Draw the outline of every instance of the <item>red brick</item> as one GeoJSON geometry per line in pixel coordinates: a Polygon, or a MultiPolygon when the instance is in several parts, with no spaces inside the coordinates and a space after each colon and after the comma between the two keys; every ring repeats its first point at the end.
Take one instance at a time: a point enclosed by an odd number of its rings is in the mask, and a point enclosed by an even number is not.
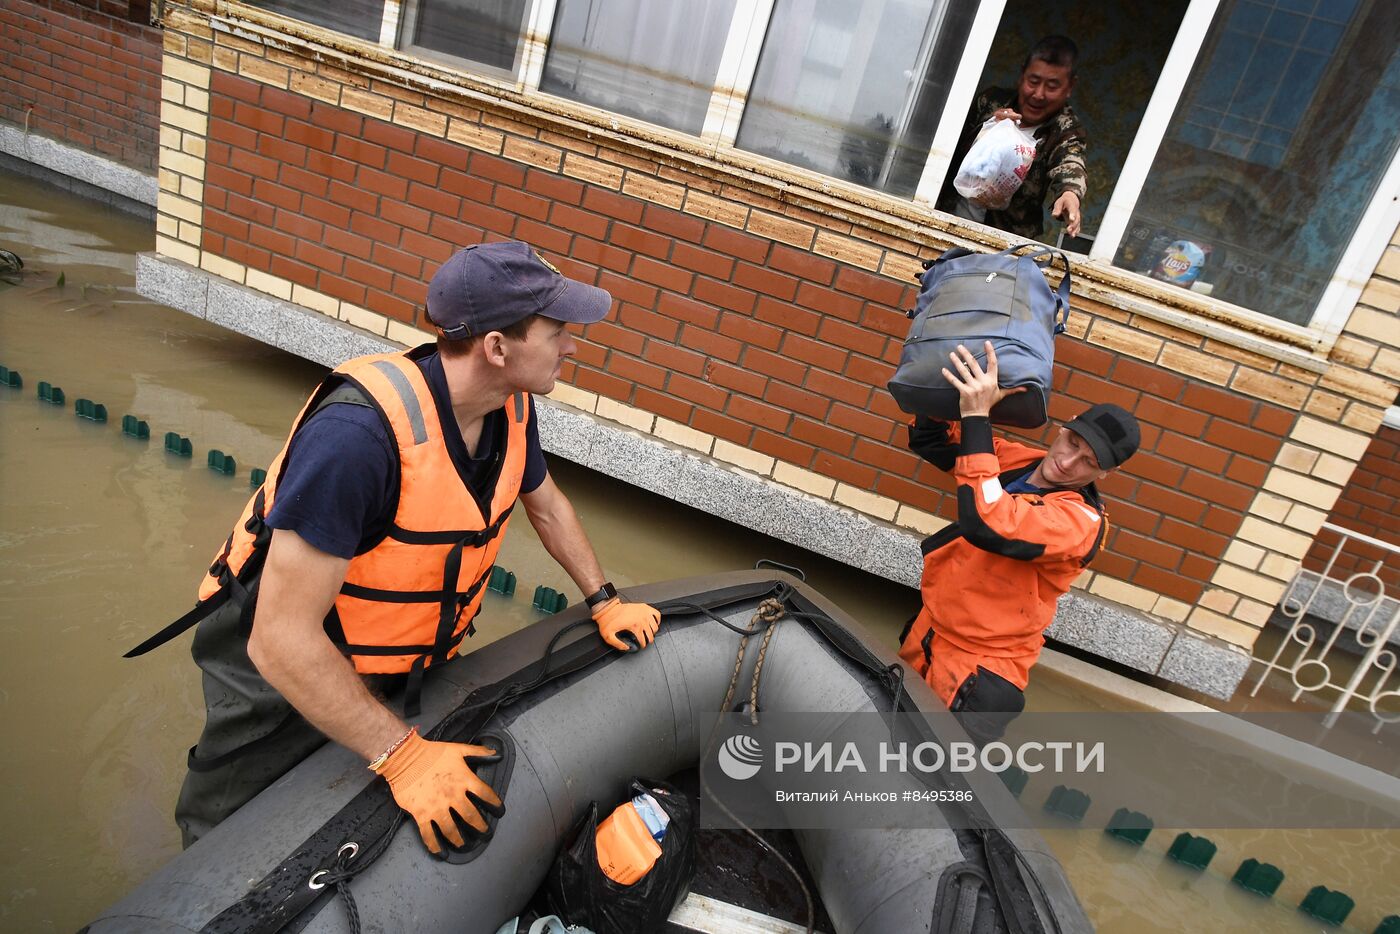
{"type": "Polygon", "coordinates": [[[1091,567],[1096,571],[1121,580],[1129,580],[1137,567],[1137,562],[1114,553],[1110,547],[1103,550],[1094,558],[1091,567]]]}
{"type": "Polygon", "coordinates": [[[1114,403],[1132,412],[1137,404],[1139,395],[1135,388],[1107,381],[1084,373],[1071,373],[1066,391],[1071,395],[1094,404],[1107,402],[1114,403]]]}
{"type": "Polygon", "coordinates": [[[756,319],[809,336],[815,336],[822,319],[816,313],[799,308],[787,302],[779,301],[767,296],[763,296],[758,299],[754,314],[756,319]]]}
{"type": "Polygon", "coordinates": [[[788,332],[781,343],[782,354],[796,360],[835,373],[842,372],[848,355],[846,351],[830,343],[810,339],[788,332]]]}
{"type": "Polygon", "coordinates": [[[1189,408],[1245,424],[1249,423],[1255,409],[1255,403],[1247,398],[1196,383],[1187,386],[1182,398],[1183,404],[1189,408]]]}
{"type": "Polygon", "coordinates": [[[1238,511],[1244,511],[1254,499],[1256,491],[1249,487],[1222,479],[1217,476],[1192,469],[1187,471],[1186,477],[1179,487],[1183,492],[1197,496],[1206,501],[1238,511]]]}
{"type": "MultiPolygon", "coordinates": [[[[822,322],[817,335],[819,339],[833,345],[832,349],[843,348],[874,357],[880,356],[886,345],[887,339],[885,335],[872,332],[866,329],[829,318],[822,322]]],[[[828,368],[839,371],[841,366],[835,365],[828,368]]],[[[845,355],[843,351],[841,355],[843,364],[845,355]]]]}
{"type": "MultiPolygon", "coordinates": [[[[938,515],[943,497],[942,492],[907,479],[889,474],[880,474],[874,488],[874,492],[938,515]]],[[[956,518],[951,515],[947,518],[956,518]]]]}
{"type": "Polygon", "coordinates": [[[759,322],[740,314],[730,312],[722,315],[719,326],[719,332],[742,342],[768,350],[777,350],[783,342],[783,331],[770,325],[759,322]]]}
{"type": "Polygon", "coordinates": [[[711,250],[700,249],[685,243],[677,242],[672,248],[670,261],[676,265],[716,279],[727,280],[732,277],[735,261],[711,250]]]}
{"type": "Polygon", "coordinates": [[[1133,387],[1145,393],[1168,400],[1178,399],[1188,383],[1184,378],[1161,367],[1147,365],[1125,357],[1118,357],[1111,380],[1120,385],[1133,387]]]}
{"type": "Polygon", "coordinates": [[[1060,336],[1055,343],[1055,349],[1057,370],[1061,367],[1074,370],[1079,370],[1099,376],[1106,376],[1117,356],[1111,353],[1065,336],[1060,336]]]}
{"type": "Polygon", "coordinates": [[[541,221],[548,219],[551,203],[546,199],[505,187],[496,187],[493,200],[496,206],[511,213],[541,221]]]}
{"type": "Polygon", "coordinates": [[[668,374],[666,370],[616,351],[609,354],[607,368],[609,372],[637,384],[659,389],[666,387],[668,374]]]}
{"type": "Polygon", "coordinates": [[[336,140],[334,154],[355,163],[360,166],[375,169],[381,169],[385,166],[387,159],[387,152],[384,148],[345,134],[340,134],[336,140]]]}
{"type": "Polygon", "coordinates": [[[258,134],[253,129],[239,125],[227,120],[211,119],[209,124],[208,137],[211,142],[215,141],[246,150],[256,149],[258,134]]]}
{"type": "Polygon", "coordinates": [[[348,227],[352,216],[351,211],[346,207],[321,199],[305,196],[302,205],[302,212],[307,216],[323,222],[329,227],[343,228],[348,227]]]}
{"type": "Polygon", "coordinates": [[[468,164],[470,152],[467,148],[453,144],[422,134],[417,134],[414,144],[414,151],[416,155],[439,166],[455,169],[460,171],[465,170],[468,164]]]}
{"type": "Polygon", "coordinates": [[[380,216],[383,220],[408,230],[424,233],[428,231],[431,221],[431,214],[427,211],[402,202],[392,201],[387,199],[380,204],[380,216]]]}
{"type": "Polygon", "coordinates": [[[857,438],[853,455],[856,460],[873,466],[887,472],[902,476],[913,476],[922,461],[918,456],[904,449],[903,445],[893,445],[873,442],[865,438],[857,438]]]}
{"type": "Polygon", "coordinates": [[[816,421],[795,416],[787,433],[795,440],[810,444],[822,451],[828,451],[840,456],[849,456],[856,439],[847,431],[840,431],[816,421]]]}
{"type": "Polygon", "coordinates": [[[617,377],[597,372],[583,367],[578,367],[573,383],[580,388],[594,392],[616,400],[625,402],[629,401],[632,388],[630,383],[617,377]]]}
{"type": "Polygon", "coordinates": [[[632,252],[648,255],[660,259],[666,259],[669,255],[672,243],[670,239],[642,229],[615,222],[611,227],[609,242],[613,245],[632,252]]]}
{"type": "Polygon", "coordinates": [[[512,224],[510,214],[492,209],[476,207],[464,213],[469,220],[499,234],[526,242],[538,250],[568,255],[570,251],[572,238],[567,232],[521,217],[512,224]]]}
{"type": "Polygon", "coordinates": [[[1204,442],[1226,448],[1261,460],[1272,461],[1276,458],[1281,445],[1281,440],[1274,436],[1242,427],[1237,423],[1213,418],[1202,439],[1204,442]]]}
{"type": "Polygon", "coordinates": [[[1222,449],[1195,441],[1178,434],[1164,434],[1160,442],[1156,447],[1157,453],[1182,463],[1200,468],[1213,473],[1221,473],[1224,469],[1230,453],[1222,449]]]}
{"type": "Polygon", "coordinates": [[[1160,541],[1179,546],[1189,552],[1202,553],[1221,553],[1227,542],[1223,536],[1214,534],[1204,529],[1193,520],[1182,521],[1170,516],[1164,516],[1158,528],[1156,535],[1160,541]]]}
{"type": "MultiPolygon", "coordinates": [[[[818,447],[818,452],[813,462],[812,470],[867,492],[875,486],[879,473],[872,468],[840,456],[830,450],[821,450],[822,445],[814,440],[818,447]]],[[[795,427],[791,434],[802,440],[795,427]]]]}
{"type": "Polygon", "coordinates": [[[702,368],[702,375],[705,380],[721,387],[755,397],[762,397],[768,382],[767,376],[749,369],[718,362],[707,358],[702,368]]]}
{"type": "Polygon", "coordinates": [[[770,241],[717,224],[708,224],[704,237],[704,244],[726,255],[762,265],[766,259],[770,245],[770,241]]]}
{"type": "Polygon", "coordinates": [[[516,188],[520,188],[525,184],[525,170],[518,165],[501,158],[478,151],[473,151],[470,156],[469,167],[471,174],[516,188]]]}
{"type": "Polygon", "coordinates": [[[660,207],[654,204],[649,204],[645,207],[642,226],[648,230],[656,231],[669,237],[682,239],[694,243],[700,242],[705,232],[705,223],[698,219],[673,210],[660,207]]]}
{"type": "Polygon", "coordinates": [[[335,272],[323,272],[318,279],[317,290],[335,298],[350,302],[357,305],[363,305],[366,293],[365,287],[347,279],[335,272]]]}
{"type": "Polygon", "coordinates": [[[665,387],[670,394],[713,411],[723,410],[727,403],[730,410],[729,414],[739,418],[746,417],[743,413],[735,410],[735,402],[741,399],[722,387],[678,373],[672,373],[665,387]]]}
{"type": "Polygon", "coordinates": [[[906,294],[909,288],[905,285],[889,278],[858,270],[850,267],[843,266],[838,268],[834,284],[838,290],[856,295],[864,300],[893,307],[903,307],[906,303],[906,294]]]}
{"type": "Polygon", "coordinates": [[[375,243],[372,249],[371,258],[374,262],[379,263],[403,275],[415,277],[421,277],[423,272],[423,260],[419,257],[393,248],[381,243],[375,243]]]}
{"type": "Polygon", "coordinates": [[[834,278],[837,266],[836,262],[784,245],[774,243],[768,262],[769,267],[781,272],[789,273],[809,282],[829,287],[834,278]]]}
{"type": "Polygon", "coordinates": [[[659,341],[648,341],[642,356],[650,362],[672,371],[695,377],[703,377],[706,371],[707,359],[701,354],[659,341]]]}
{"type": "Polygon", "coordinates": [[[1200,580],[1191,580],[1178,573],[1148,565],[1140,565],[1130,582],[1162,595],[1191,604],[1197,603],[1204,588],[1200,580]]]}
{"type": "Polygon", "coordinates": [[[1181,465],[1146,452],[1141,452],[1132,458],[1124,469],[1130,474],[1167,487],[1175,487],[1179,485],[1186,469],[1181,465]]]}
{"type": "Polygon", "coordinates": [[[909,333],[911,321],[901,312],[870,304],[866,306],[862,321],[862,325],[873,331],[885,334],[901,342],[905,340],[909,333]]]}
{"type": "Polygon", "coordinates": [[[1253,420],[1253,426],[1258,429],[1281,438],[1288,435],[1297,419],[1297,412],[1269,405],[1261,405],[1253,420]]]}
{"type": "Polygon", "coordinates": [[[657,289],[637,282],[629,278],[603,271],[599,273],[598,285],[611,293],[616,299],[648,309],[655,307],[657,300],[657,289]]]}
{"type": "MultiPolygon", "coordinates": [[[[890,420],[838,403],[834,404],[826,420],[835,427],[845,429],[882,443],[889,442],[896,434],[896,424],[890,420]]],[[[905,436],[900,432],[900,442],[905,436]]]]}
{"type": "Polygon", "coordinates": [[[392,223],[365,213],[356,212],[352,218],[350,229],[353,233],[371,240],[391,246],[399,246],[401,232],[399,227],[392,223]]]}
{"type": "Polygon", "coordinates": [[[406,323],[413,321],[416,310],[413,304],[393,295],[367,289],[364,305],[368,309],[406,323]]]}
{"type": "MultiPolygon", "coordinates": [[[[365,119],[356,113],[331,105],[313,102],[308,122],[312,124],[352,138],[358,138],[363,131],[365,119]]],[[[222,73],[216,70],[214,76],[222,73]]]]}
{"type": "Polygon", "coordinates": [[[439,239],[423,234],[411,229],[404,229],[399,246],[405,251],[420,257],[430,264],[432,269],[445,262],[457,249],[439,239]]]}
{"type": "Polygon", "coordinates": [[[793,301],[796,295],[798,282],[795,278],[745,263],[739,263],[732,280],[734,284],[788,302],[793,301]]]}
{"type": "Polygon", "coordinates": [[[832,404],[829,398],[807,390],[798,388],[783,382],[771,381],[766,388],[764,396],[765,400],[784,409],[818,419],[824,419],[832,404]]]}
{"type": "Polygon", "coordinates": [[[418,182],[427,185],[437,185],[440,168],[437,164],[426,160],[413,157],[400,152],[391,152],[388,158],[386,171],[392,174],[400,176],[408,180],[418,182]]]}
{"type": "Polygon", "coordinates": [[[795,299],[798,304],[826,314],[833,315],[853,323],[859,320],[863,304],[858,298],[833,291],[827,287],[820,287],[804,282],[799,286],[795,299]]]}
{"type": "Polygon", "coordinates": [[[330,182],[328,197],[333,203],[340,204],[352,210],[363,211],[368,214],[377,214],[379,210],[379,197],[356,185],[347,185],[343,182],[330,182]]]}
{"type": "Polygon", "coordinates": [[[657,309],[661,314],[712,331],[718,324],[720,313],[713,308],[670,292],[663,292],[659,297],[657,309]]]}
{"type": "Polygon", "coordinates": [[[274,87],[264,85],[261,89],[261,102],[264,106],[288,117],[298,120],[307,120],[311,114],[311,102],[308,98],[274,87]]]}
{"type": "Polygon", "coordinates": [[[610,221],[605,217],[561,203],[554,203],[550,215],[550,223],[568,230],[576,232],[595,239],[606,240],[610,221]]]}
{"type": "Polygon", "coordinates": [[[356,183],[360,188],[370,193],[397,200],[402,200],[406,196],[408,183],[404,178],[361,165],[357,172],[356,183]]]}
{"type": "Polygon", "coordinates": [[[852,354],[847,361],[844,371],[845,375],[855,381],[883,392],[894,372],[894,367],[882,361],[875,360],[856,354],[852,354]]]}
{"type": "Polygon", "coordinates": [[[691,417],[691,427],[742,446],[748,446],[754,432],[752,426],[736,419],[713,412],[697,409],[691,417]]]}
{"type": "Polygon", "coordinates": [[[351,161],[325,153],[317,152],[308,152],[305,167],[307,171],[324,177],[328,179],[348,183],[353,181],[358,167],[351,161]]]}
{"type": "Polygon", "coordinates": [[[229,164],[232,169],[250,176],[267,180],[273,180],[277,178],[279,165],[273,160],[247,151],[235,149],[231,151],[229,164]]]}
{"type": "Polygon", "coordinates": [[[729,415],[747,421],[752,424],[780,432],[786,431],[792,419],[791,413],[779,407],[738,395],[730,395],[726,410],[729,415]]]}
{"type": "Polygon", "coordinates": [[[745,351],[744,345],[738,341],[715,333],[710,329],[697,327],[688,324],[683,327],[681,340],[677,343],[681,345],[731,363],[737,362],[745,351]]]}
{"type": "Polygon", "coordinates": [[[625,302],[621,308],[619,319],[622,326],[675,344],[681,326],[675,320],[625,302]]]}
{"type": "Polygon", "coordinates": [[[632,255],[624,250],[577,235],[573,238],[572,258],[595,267],[602,267],[617,273],[626,273],[632,260],[632,255]]]}
{"type": "Polygon", "coordinates": [[[531,168],[527,173],[525,188],[529,191],[543,196],[552,201],[575,205],[580,204],[586,187],[577,181],[531,168]]]}
{"type": "Polygon", "coordinates": [[[1180,572],[1191,579],[1201,581],[1209,581],[1213,576],[1219,564],[1218,555],[1214,558],[1188,554],[1183,560],[1180,572]]]}
{"type": "Polygon", "coordinates": [[[273,206],[293,211],[299,210],[301,194],[296,190],[261,179],[254,181],[253,196],[258,200],[273,206]]]}
{"type": "Polygon", "coordinates": [[[678,400],[671,396],[639,386],[635,391],[633,401],[634,405],[661,416],[683,424],[688,424],[695,410],[694,406],[678,400]]]}
{"type": "Polygon", "coordinates": [[[319,245],[303,241],[297,244],[294,251],[294,255],[297,259],[333,274],[338,274],[342,272],[345,260],[344,256],[339,253],[326,249],[319,245]]]}
{"type": "MultiPolygon", "coordinates": [[[[489,182],[468,174],[449,169],[442,169],[438,185],[442,191],[452,195],[457,195],[479,204],[486,204],[491,202],[494,188],[489,182]]],[[[454,210],[449,214],[456,215],[458,211],[454,210]]]]}
{"type": "Polygon", "coordinates": [[[635,331],[622,327],[610,320],[604,320],[587,325],[583,333],[588,340],[609,348],[613,348],[635,356],[641,355],[647,339],[635,331]]]}
{"type": "Polygon", "coordinates": [[[816,452],[812,446],[797,442],[781,434],[776,434],[756,427],[750,447],[754,450],[800,467],[809,467],[816,452]]]}
{"type": "Polygon", "coordinates": [[[624,196],[596,187],[589,187],[584,192],[582,204],[585,209],[632,224],[639,223],[642,219],[645,204],[635,198],[624,196]]]}
{"type": "Polygon", "coordinates": [[[259,137],[257,149],[258,153],[285,165],[300,167],[305,164],[307,153],[305,147],[277,138],[265,133],[259,137]]]}
{"type": "Polygon", "coordinates": [[[1134,413],[1140,422],[1147,422],[1163,427],[1171,433],[1179,433],[1191,438],[1199,438],[1207,425],[1208,415],[1187,409],[1177,404],[1163,401],[1150,397],[1143,397],[1134,409],[1134,413]]]}
{"type": "Polygon", "coordinates": [[[1160,514],[1129,502],[1114,500],[1107,504],[1107,513],[1110,525],[1129,529],[1149,535],[1154,533],[1160,522],[1160,514]]]}
{"type": "Polygon", "coordinates": [[[869,384],[856,382],[820,369],[812,369],[809,373],[805,384],[808,389],[835,401],[839,401],[863,409],[868,403],[872,390],[869,384]]]}
{"type": "Polygon", "coordinates": [[[344,273],[346,278],[370,288],[385,292],[389,291],[392,287],[394,277],[392,272],[383,266],[351,258],[345,260],[344,273]]]}
{"type": "Polygon", "coordinates": [[[576,343],[576,350],[574,358],[577,364],[582,364],[584,368],[601,371],[606,361],[608,350],[585,339],[579,339],[576,343]]]}
{"type": "Polygon", "coordinates": [[[634,257],[632,268],[632,275],[639,280],[653,284],[669,292],[684,294],[689,292],[693,278],[693,274],[668,263],[662,263],[643,256],[634,257]]]}
{"type": "Polygon", "coordinates": [[[236,123],[261,134],[265,134],[273,138],[280,138],[284,129],[284,119],[280,115],[253,105],[238,102],[234,109],[234,119],[236,123]]]}
{"type": "Polygon", "coordinates": [[[696,277],[692,293],[696,299],[719,307],[746,314],[752,313],[756,303],[756,295],[752,292],[740,289],[702,277],[696,277]]]}
{"type": "Polygon", "coordinates": [[[1161,542],[1151,537],[1140,535],[1131,531],[1119,529],[1115,538],[1115,551],[1128,557],[1135,558],[1168,570],[1176,569],[1185,553],[1182,548],[1161,542]]]}

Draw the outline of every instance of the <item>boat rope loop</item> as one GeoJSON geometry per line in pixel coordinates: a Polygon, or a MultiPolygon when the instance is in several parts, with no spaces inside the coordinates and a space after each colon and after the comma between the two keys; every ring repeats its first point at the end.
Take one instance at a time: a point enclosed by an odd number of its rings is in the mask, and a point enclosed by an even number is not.
{"type": "Polygon", "coordinates": [[[750,636],[758,632],[760,624],[766,628],[756,662],[749,697],[749,716],[751,725],[758,726],[758,689],[766,654],[778,621],[788,614],[782,600],[770,597],[760,603],[739,643],[734,668],[726,695],[720,709],[722,713],[730,711],[750,636]]]}

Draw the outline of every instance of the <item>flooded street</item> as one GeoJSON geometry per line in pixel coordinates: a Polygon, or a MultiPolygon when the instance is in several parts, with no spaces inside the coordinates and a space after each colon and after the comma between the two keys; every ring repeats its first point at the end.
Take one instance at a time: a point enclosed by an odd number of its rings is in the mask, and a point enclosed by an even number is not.
{"type": "MultiPolygon", "coordinates": [[[[133,288],[134,255],[154,244],[151,224],[22,178],[0,175],[0,246],[24,257],[26,272],[17,286],[0,283],[0,365],[22,374],[22,389],[0,388],[0,713],[11,767],[0,813],[8,844],[0,861],[0,931],[73,931],[179,850],[172,805],[203,715],[198,673],[188,656],[189,635],[140,659],[123,660],[122,653],[191,607],[200,576],[250,493],[249,469],[267,465],[323,368],[138,297],[133,288]],[[205,467],[210,448],[235,457],[238,469],[229,477],[205,467]],[[79,397],[107,407],[105,425],[74,417],[79,397]],[[170,430],[192,441],[192,459],[167,454],[162,439],[170,430]],[[126,414],[148,422],[150,440],[127,438],[120,426],[126,414]],[[64,405],[43,404],[35,395],[40,380],[64,390],[64,405]]],[[[1206,831],[1221,847],[1208,873],[1189,872],[1163,858],[1176,831],[1156,830],[1144,848],[1135,850],[1088,827],[1046,833],[1100,931],[1317,931],[1320,925],[1294,908],[1313,884],[1342,889],[1358,901],[1345,929],[1369,933],[1385,914],[1400,912],[1400,832],[1206,831]],[[1248,855],[1275,863],[1288,874],[1279,895],[1267,902],[1229,884],[1229,874],[1248,855]]],[[[800,566],[817,589],[891,644],[918,599],[916,593],[553,458],[550,468],[576,507],[611,579],[619,586],[749,567],[759,558],[800,566]]],[[[579,599],[524,520],[513,524],[497,564],[518,575],[515,598],[487,595],[475,640],[489,641],[540,618],[529,598],[539,584],[579,599]]],[[[1094,709],[1112,705],[1106,695],[1046,673],[1028,691],[1031,709],[1094,709]]]]}

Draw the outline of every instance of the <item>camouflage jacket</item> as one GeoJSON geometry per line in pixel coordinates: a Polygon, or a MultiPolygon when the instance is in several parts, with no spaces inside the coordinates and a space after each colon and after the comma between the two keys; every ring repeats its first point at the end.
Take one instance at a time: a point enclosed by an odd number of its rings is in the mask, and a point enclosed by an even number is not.
{"type": "MultiPolygon", "coordinates": [[[[1067,104],[1057,115],[1035,129],[1034,134],[1038,142],[1036,156],[1022,184],[1005,210],[988,210],[985,220],[987,224],[1025,238],[1038,239],[1044,230],[1046,214],[1060,194],[1068,190],[1078,194],[1082,204],[1086,195],[1085,151],[1087,144],[1086,131],[1071,107],[1067,104]]],[[[976,137],[981,126],[997,109],[1016,106],[1017,94],[1015,89],[986,88],[976,99],[957,147],[936,207],[951,212],[959,197],[952,185],[952,180],[976,137]]]]}

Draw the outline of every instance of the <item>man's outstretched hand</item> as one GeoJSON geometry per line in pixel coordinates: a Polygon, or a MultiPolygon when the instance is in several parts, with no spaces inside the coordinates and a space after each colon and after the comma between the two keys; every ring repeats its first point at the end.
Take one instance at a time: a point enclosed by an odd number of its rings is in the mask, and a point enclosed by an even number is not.
{"type": "Polygon", "coordinates": [[[1025,386],[1005,389],[998,385],[997,359],[992,343],[986,340],[984,347],[987,362],[985,370],[966,346],[960,344],[950,358],[955,373],[947,367],[942,368],[943,377],[959,392],[960,410],[962,417],[979,416],[989,416],[994,406],[1007,396],[1025,391],[1025,386]]]}

